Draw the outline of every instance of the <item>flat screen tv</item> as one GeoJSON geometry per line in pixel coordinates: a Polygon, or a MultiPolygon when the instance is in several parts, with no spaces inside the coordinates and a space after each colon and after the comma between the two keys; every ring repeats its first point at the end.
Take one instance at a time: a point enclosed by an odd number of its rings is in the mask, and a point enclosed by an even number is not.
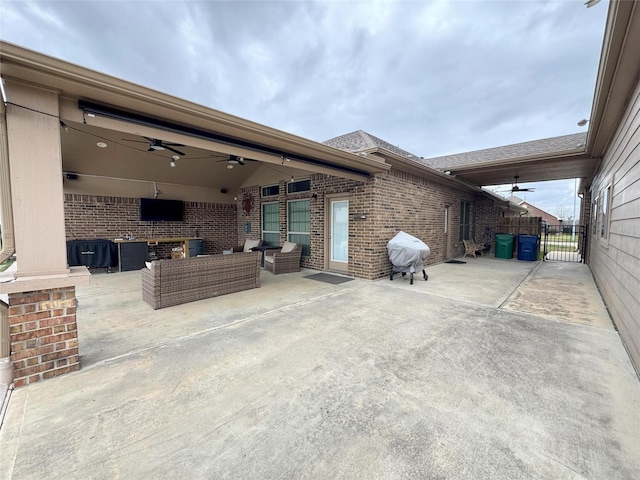
{"type": "Polygon", "coordinates": [[[184,209],[184,201],[146,198],[140,198],[140,220],[143,221],[175,221],[173,222],[183,221],[184,209]]]}

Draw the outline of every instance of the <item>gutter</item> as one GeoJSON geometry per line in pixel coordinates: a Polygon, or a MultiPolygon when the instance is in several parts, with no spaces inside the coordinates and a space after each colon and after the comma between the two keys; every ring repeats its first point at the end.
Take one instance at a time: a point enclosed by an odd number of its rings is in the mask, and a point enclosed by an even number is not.
{"type": "MultiPolygon", "coordinates": [[[[11,195],[11,188],[9,168],[8,142],[6,116],[5,94],[2,77],[0,80],[2,91],[3,101],[0,105],[0,217],[2,221],[2,248],[0,252],[0,263],[3,263],[15,253],[15,247],[14,228],[11,195]]],[[[0,301],[0,385],[12,383],[12,370],[10,358],[11,352],[8,306],[5,302],[0,301]]]]}
{"type": "Polygon", "coordinates": [[[363,153],[383,156],[385,160],[391,162],[391,166],[394,166],[394,162],[398,166],[404,167],[404,171],[409,171],[409,173],[420,174],[427,176],[430,180],[438,182],[442,184],[452,183],[459,187],[468,188],[475,191],[479,191],[479,187],[468,183],[458,178],[454,175],[446,174],[442,171],[429,166],[412,158],[405,157],[382,147],[376,147],[371,149],[367,149],[355,154],[363,153]]]}

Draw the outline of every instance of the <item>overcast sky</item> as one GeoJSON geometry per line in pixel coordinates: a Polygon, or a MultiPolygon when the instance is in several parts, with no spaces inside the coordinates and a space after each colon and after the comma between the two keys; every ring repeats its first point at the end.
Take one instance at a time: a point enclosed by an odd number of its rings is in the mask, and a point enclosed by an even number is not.
{"type": "MultiPolygon", "coordinates": [[[[604,1],[587,10],[583,0],[537,1],[342,1],[320,2],[284,1],[53,1],[41,2],[0,0],[0,39],[316,141],[362,129],[419,156],[431,157],[586,131],[575,123],[589,117],[608,4],[604,1]]],[[[542,185],[526,199],[553,214],[560,207],[573,206],[574,181],[542,185]]]]}

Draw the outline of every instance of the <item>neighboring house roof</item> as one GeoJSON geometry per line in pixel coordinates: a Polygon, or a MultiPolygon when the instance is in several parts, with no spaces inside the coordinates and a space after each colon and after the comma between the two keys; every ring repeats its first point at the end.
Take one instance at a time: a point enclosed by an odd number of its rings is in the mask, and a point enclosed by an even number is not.
{"type": "Polygon", "coordinates": [[[411,171],[419,175],[430,177],[437,181],[447,184],[453,183],[459,188],[469,189],[479,192],[495,201],[497,207],[509,209],[524,213],[525,209],[497,194],[462,181],[453,176],[445,175],[423,162],[421,158],[362,130],[357,130],[322,142],[323,144],[352,153],[366,152],[379,154],[384,156],[386,161],[396,168],[411,171]],[[389,153],[394,154],[397,158],[390,158],[389,153]]]}
{"type": "Polygon", "coordinates": [[[560,219],[555,215],[549,213],[527,201],[513,195],[507,198],[508,201],[514,203],[523,208],[529,210],[530,213],[534,213],[533,217],[534,216],[540,216],[545,220],[549,220],[560,221],[560,219]],[[548,218],[544,218],[545,216],[548,218]]]}
{"type": "Polygon", "coordinates": [[[580,146],[584,146],[587,135],[586,131],[580,133],[525,142],[509,145],[438,157],[427,158],[420,160],[433,168],[444,170],[453,167],[494,161],[549,154],[570,150],[574,150],[580,146]]]}
{"type": "Polygon", "coordinates": [[[384,149],[397,155],[411,159],[417,159],[417,156],[409,152],[391,144],[381,139],[362,130],[359,130],[327,140],[321,143],[329,146],[350,152],[359,152],[379,148],[384,149]]]}

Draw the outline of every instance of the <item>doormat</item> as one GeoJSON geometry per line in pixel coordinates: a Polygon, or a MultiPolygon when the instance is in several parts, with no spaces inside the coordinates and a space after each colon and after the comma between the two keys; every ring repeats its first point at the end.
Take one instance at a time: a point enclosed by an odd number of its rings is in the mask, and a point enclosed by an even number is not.
{"type": "Polygon", "coordinates": [[[452,259],[445,262],[445,263],[458,264],[466,264],[466,261],[464,261],[452,259]]]}
{"type": "Polygon", "coordinates": [[[353,278],[344,277],[340,276],[323,273],[317,273],[319,274],[314,274],[303,277],[305,278],[315,280],[335,285],[347,282],[353,280],[353,278]]]}

